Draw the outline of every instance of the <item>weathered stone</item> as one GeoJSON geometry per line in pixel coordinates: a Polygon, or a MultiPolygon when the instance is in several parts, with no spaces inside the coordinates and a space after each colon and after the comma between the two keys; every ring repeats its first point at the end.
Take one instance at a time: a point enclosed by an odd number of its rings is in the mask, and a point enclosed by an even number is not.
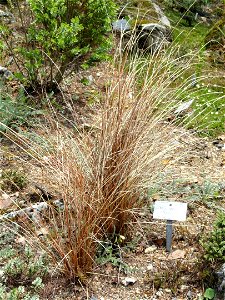
{"type": "Polygon", "coordinates": [[[13,14],[9,12],[6,12],[2,10],[0,10],[0,16],[1,20],[3,18],[9,23],[15,22],[15,19],[13,14]]]}
{"type": "Polygon", "coordinates": [[[145,249],[144,253],[145,251],[145,255],[146,254],[153,252],[158,248],[154,245],[151,246],[145,249]]]}
{"type": "Polygon", "coordinates": [[[123,32],[127,31],[131,29],[131,27],[129,23],[129,21],[126,21],[128,20],[121,18],[123,19],[120,19],[112,23],[113,31],[118,32],[123,32]]]}
{"type": "Polygon", "coordinates": [[[138,280],[136,278],[132,277],[125,277],[124,280],[121,281],[121,283],[125,286],[132,285],[138,280]]]}
{"type": "Polygon", "coordinates": [[[136,52],[140,50],[146,52],[153,53],[161,49],[166,47],[172,40],[170,22],[161,9],[161,8],[150,0],[139,0],[137,1],[133,0],[128,3],[124,0],[119,2],[120,5],[122,1],[120,19],[116,21],[112,24],[113,30],[123,35],[122,43],[124,48],[136,52]]]}
{"type": "Polygon", "coordinates": [[[223,264],[220,269],[216,272],[217,278],[218,276],[218,281],[217,288],[220,294],[224,294],[223,295],[225,299],[225,264],[223,264]]]}
{"type": "Polygon", "coordinates": [[[7,68],[0,66],[0,77],[6,78],[7,79],[13,76],[12,72],[7,69],[7,68]]]}

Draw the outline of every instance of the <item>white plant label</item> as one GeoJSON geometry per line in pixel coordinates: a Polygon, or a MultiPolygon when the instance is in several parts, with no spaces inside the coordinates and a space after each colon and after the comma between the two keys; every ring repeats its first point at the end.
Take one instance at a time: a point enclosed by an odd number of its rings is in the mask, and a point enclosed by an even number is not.
{"type": "Polygon", "coordinates": [[[184,221],[186,220],[187,210],[187,203],[178,202],[160,201],[156,201],[154,205],[154,207],[153,218],[156,219],[173,220],[180,221],[184,221]]]}

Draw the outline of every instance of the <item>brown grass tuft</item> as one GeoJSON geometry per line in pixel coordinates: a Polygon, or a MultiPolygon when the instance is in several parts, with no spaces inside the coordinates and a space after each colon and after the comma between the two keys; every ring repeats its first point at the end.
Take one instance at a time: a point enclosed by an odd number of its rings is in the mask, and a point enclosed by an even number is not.
{"type": "Polygon", "coordinates": [[[26,233],[44,249],[55,264],[68,278],[78,277],[84,283],[87,273],[91,271],[94,265],[96,251],[99,243],[107,238],[113,238],[119,234],[125,235],[127,231],[127,225],[133,216],[134,209],[142,206],[142,197],[150,186],[153,179],[157,177],[166,166],[165,161],[172,161],[179,158],[175,153],[180,146],[175,127],[167,122],[167,118],[178,104],[177,88],[173,88],[171,83],[185,71],[189,64],[180,66],[179,61],[171,57],[157,54],[147,58],[141,57],[129,58],[129,55],[118,53],[114,65],[109,65],[111,82],[102,102],[102,107],[94,118],[96,120],[92,131],[75,133],[56,124],[55,137],[48,136],[49,147],[32,144],[26,140],[26,151],[31,152],[33,157],[42,165],[47,181],[51,181],[60,194],[64,204],[62,209],[49,204],[49,211],[40,215],[38,224],[31,222],[30,226],[26,228],[26,233]],[[48,227],[48,233],[41,238],[35,233],[38,227],[48,227]]]}

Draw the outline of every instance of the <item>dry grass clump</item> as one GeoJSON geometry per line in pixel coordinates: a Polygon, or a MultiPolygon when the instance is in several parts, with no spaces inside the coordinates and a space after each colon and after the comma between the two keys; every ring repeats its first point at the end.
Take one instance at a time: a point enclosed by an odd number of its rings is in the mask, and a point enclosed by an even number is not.
{"type": "Polygon", "coordinates": [[[60,209],[49,204],[49,211],[39,217],[38,223],[33,223],[31,227],[26,227],[26,234],[36,241],[49,255],[52,260],[68,278],[77,277],[83,281],[87,273],[91,271],[94,265],[96,251],[100,242],[107,238],[113,238],[119,234],[127,234],[127,225],[133,216],[133,210],[142,206],[142,198],[152,181],[170,161],[177,158],[176,151],[180,144],[173,126],[165,121],[177,105],[178,99],[175,88],[170,88],[171,81],[182,72],[177,66],[179,62],[163,56],[131,59],[119,54],[116,59],[116,67],[109,65],[109,71],[111,75],[111,82],[104,97],[101,108],[96,115],[96,124],[90,132],[73,132],[61,127],[57,124],[54,137],[48,136],[49,149],[32,144],[26,141],[26,151],[31,151],[34,158],[38,159],[44,170],[47,181],[51,181],[58,190],[65,205],[60,209]],[[37,235],[37,227],[49,229],[43,238],[37,235]]]}

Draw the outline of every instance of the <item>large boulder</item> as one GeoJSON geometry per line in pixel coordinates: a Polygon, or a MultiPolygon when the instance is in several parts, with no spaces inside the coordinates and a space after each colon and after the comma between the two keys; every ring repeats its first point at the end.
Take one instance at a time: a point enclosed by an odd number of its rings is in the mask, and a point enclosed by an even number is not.
{"type": "Polygon", "coordinates": [[[171,29],[170,22],[161,9],[158,5],[150,0],[134,0],[128,1],[124,0],[120,2],[120,8],[119,17],[117,21],[113,23],[113,30],[118,34],[122,34],[123,39],[123,46],[124,48],[128,47],[133,50],[137,50],[148,51],[153,53],[167,46],[170,41],[171,43],[171,29]]]}

